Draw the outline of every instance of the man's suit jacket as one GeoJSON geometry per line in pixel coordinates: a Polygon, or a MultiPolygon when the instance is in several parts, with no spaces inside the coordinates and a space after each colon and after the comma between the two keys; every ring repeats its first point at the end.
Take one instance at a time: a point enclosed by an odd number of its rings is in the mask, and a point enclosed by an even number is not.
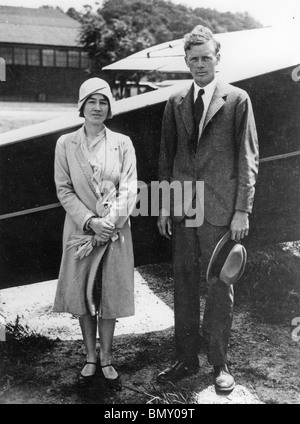
{"type": "MultiPolygon", "coordinates": [[[[245,211],[251,214],[255,189],[254,187],[258,170],[258,145],[256,129],[251,102],[247,93],[243,90],[221,81],[218,81],[206,115],[202,133],[195,153],[191,146],[191,142],[194,127],[193,118],[193,84],[188,88],[171,96],[167,103],[163,117],[162,134],[159,164],[159,181],[180,181],[183,185],[183,181],[204,181],[204,215],[206,220],[213,225],[224,226],[229,225],[235,210],[245,211]]],[[[171,205],[171,217],[175,220],[181,220],[184,216],[184,208],[182,207],[183,214],[175,217],[171,205]]]]}

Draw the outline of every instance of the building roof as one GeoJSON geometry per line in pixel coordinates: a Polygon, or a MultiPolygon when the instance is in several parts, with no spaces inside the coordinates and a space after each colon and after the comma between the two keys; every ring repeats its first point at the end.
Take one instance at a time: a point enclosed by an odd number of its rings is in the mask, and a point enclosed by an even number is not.
{"type": "Polygon", "coordinates": [[[0,43],[32,44],[37,45],[64,46],[69,47],[80,46],[78,38],[81,24],[57,9],[37,8],[39,9],[20,7],[0,6],[0,43]]]}

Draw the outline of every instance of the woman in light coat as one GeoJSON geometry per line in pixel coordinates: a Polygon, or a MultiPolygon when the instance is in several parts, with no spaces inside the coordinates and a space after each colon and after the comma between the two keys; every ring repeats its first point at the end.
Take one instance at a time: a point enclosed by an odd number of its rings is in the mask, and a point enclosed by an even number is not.
{"type": "Polygon", "coordinates": [[[136,160],[134,148],[129,137],[109,130],[103,123],[112,116],[112,95],[109,85],[101,78],[90,78],[80,86],[78,108],[81,116],[85,118],[84,124],[78,131],[62,136],[58,139],[55,154],[55,180],[58,197],[66,212],[63,236],[63,251],[53,312],[68,312],[79,317],[80,324],[87,355],[85,364],[79,375],[80,385],[87,385],[93,380],[97,367],[96,337],[98,324],[100,344],[100,372],[106,383],[116,389],[121,389],[120,378],[112,363],[112,347],[116,318],[126,317],[134,314],[134,261],[129,217],[135,205],[137,189],[136,160]]]}

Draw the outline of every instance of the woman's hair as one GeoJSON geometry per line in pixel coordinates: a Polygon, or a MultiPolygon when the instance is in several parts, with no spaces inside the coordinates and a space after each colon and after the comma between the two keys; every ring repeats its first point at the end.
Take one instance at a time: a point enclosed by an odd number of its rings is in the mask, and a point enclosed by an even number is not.
{"type": "Polygon", "coordinates": [[[213,42],[215,46],[215,54],[219,53],[221,46],[220,42],[219,42],[215,39],[213,34],[211,30],[208,28],[201,25],[197,25],[191,32],[185,35],[183,40],[184,42],[184,48],[185,54],[192,46],[197,45],[201,45],[206,43],[209,41],[213,41],[213,42]]]}

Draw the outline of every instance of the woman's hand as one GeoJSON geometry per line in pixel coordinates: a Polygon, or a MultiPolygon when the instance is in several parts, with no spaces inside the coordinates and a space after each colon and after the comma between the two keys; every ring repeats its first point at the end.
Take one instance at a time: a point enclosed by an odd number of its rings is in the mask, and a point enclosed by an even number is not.
{"type": "Polygon", "coordinates": [[[94,246],[98,246],[98,247],[105,244],[109,241],[109,238],[105,238],[97,235],[98,234],[95,234],[92,241],[92,245],[94,246]]]}
{"type": "Polygon", "coordinates": [[[97,236],[101,237],[101,239],[108,241],[109,237],[110,238],[114,231],[115,227],[111,222],[104,218],[92,218],[90,221],[89,226],[94,232],[97,236]]]}

